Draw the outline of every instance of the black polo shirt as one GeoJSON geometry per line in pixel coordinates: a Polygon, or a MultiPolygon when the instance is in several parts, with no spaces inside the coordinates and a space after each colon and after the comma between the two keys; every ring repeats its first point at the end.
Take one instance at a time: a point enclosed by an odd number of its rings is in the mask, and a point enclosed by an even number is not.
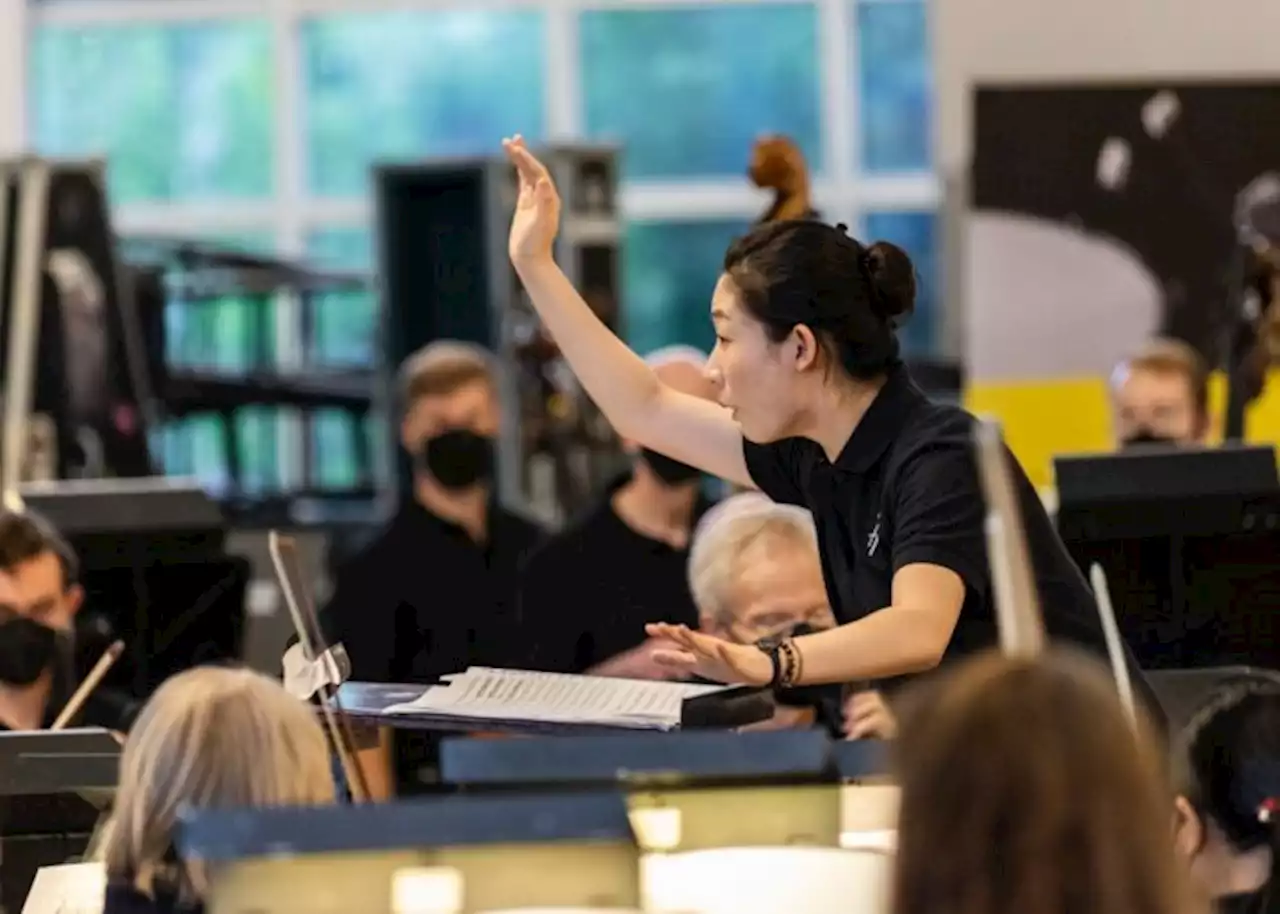
{"type": "Polygon", "coordinates": [[[543,534],[531,521],[493,504],[488,514],[488,541],[478,545],[462,528],[436,516],[416,502],[408,502],[400,510],[380,536],[336,571],[334,592],[321,616],[328,639],[342,642],[351,660],[354,681],[427,683],[471,665],[509,666],[519,662],[525,652],[519,642],[516,591],[518,569],[543,534]]]}
{"type": "MultiPolygon", "coordinates": [[[[844,624],[890,605],[893,575],[904,566],[923,562],[949,568],[962,578],[967,594],[944,663],[998,644],[998,633],[985,536],[986,503],[980,486],[974,443],[974,417],[958,407],[929,401],[901,366],[893,370],[833,465],[816,442],[798,437],[764,445],[745,443],[746,464],[757,486],[774,500],[804,506],[812,512],[817,526],[825,582],[833,613],[844,624]]],[[[1057,535],[1037,493],[1015,459],[1010,461],[1049,638],[1069,642],[1106,659],[1105,639],[1091,588],[1057,535]]],[[[1153,700],[1141,675],[1135,674],[1135,687],[1153,700]]],[[[1130,654],[1130,669],[1138,670],[1130,654]]]]}
{"type": "MultiPolygon", "coordinates": [[[[697,627],[698,613],[687,584],[688,551],[650,538],[628,526],[613,509],[612,497],[630,478],[625,476],[609,487],[601,501],[584,516],[553,537],[530,557],[521,579],[522,622],[534,647],[533,665],[538,670],[579,673],[645,642],[645,623],[666,622],[697,627]]],[[[695,504],[691,524],[695,525],[712,503],[701,496],[695,504]]]]}

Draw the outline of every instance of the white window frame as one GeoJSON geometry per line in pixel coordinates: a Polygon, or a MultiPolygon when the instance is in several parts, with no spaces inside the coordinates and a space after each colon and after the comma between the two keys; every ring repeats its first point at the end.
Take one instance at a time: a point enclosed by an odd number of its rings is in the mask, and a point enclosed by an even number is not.
{"type": "MultiPolygon", "coordinates": [[[[274,156],[275,196],[266,200],[220,204],[121,204],[115,211],[116,226],[125,233],[191,234],[210,231],[271,231],[284,254],[303,254],[308,235],[317,230],[369,226],[372,206],[367,199],[331,199],[307,195],[301,60],[302,22],[313,15],[395,9],[510,8],[536,6],[547,13],[546,94],[548,138],[569,141],[581,136],[581,80],[577,30],[580,12],[596,9],[706,5],[710,0],[0,0],[0,151],[25,149],[28,135],[26,41],[28,30],[43,24],[78,25],[267,19],[272,25],[275,114],[274,156]]],[[[867,174],[859,168],[860,149],[856,41],[849,41],[853,11],[851,0],[768,0],[772,3],[814,3],[818,16],[824,171],[813,192],[827,219],[858,226],[866,212],[938,210],[944,193],[936,174],[867,174]]],[[[767,197],[737,178],[693,181],[631,181],[622,186],[620,203],[625,218],[650,221],[695,221],[754,218],[767,206],[767,197]]],[[[301,431],[281,422],[280,452],[286,483],[300,482],[301,431]]],[[[277,335],[284,364],[294,364],[301,357],[296,312],[287,307],[280,312],[277,335]]],[[[915,0],[857,0],[866,2],[911,2],[915,0]]]]}

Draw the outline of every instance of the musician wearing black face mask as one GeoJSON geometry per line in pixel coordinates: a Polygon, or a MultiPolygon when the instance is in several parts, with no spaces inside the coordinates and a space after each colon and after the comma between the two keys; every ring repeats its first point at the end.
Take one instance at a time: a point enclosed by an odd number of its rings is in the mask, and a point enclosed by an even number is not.
{"type": "MultiPolygon", "coordinates": [[[[75,557],[66,544],[48,524],[34,515],[5,512],[0,513],[0,729],[25,730],[46,728],[56,716],[74,688],[73,622],[82,602],[82,590],[75,583],[75,557]]],[[[123,729],[120,720],[87,719],[82,722],[123,729]]]]}
{"type": "MultiPolygon", "coordinates": [[[[542,670],[642,677],[648,675],[644,652],[644,624],[655,621],[695,623],[696,611],[684,577],[691,531],[710,503],[701,492],[702,475],[698,470],[656,452],[628,444],[633,457],[631,473],[612,484],[594,508],[533,554],[521,578],[522,623],[534,648],[532,667],[542,670]]],[[[715,391],[702,375],[702,354],[686,348],[673,348],[653,354],[649,362],[667,385],[712,400],[715,391]]]]}
{"type": "MultiPolygon", "coordinates": [[[[352,664],[351,678],[358,681],[426,683],[471,665],[507,666],[521,664],[527,653],[517,634],[516,571],[542,534],[535,524],[499,506],[494,493],[495,441],[501,420],[492,355],[477,346],[439,340],[410,357],[401,369],[400,392],[404,406],[400,440],[414,463],[414,498],[402,505],[385,530],[360,554],[337,569],[334,593],[321,615],[330,640],[343,642],[352,664]]],[[[399,739],[398,779],[402,789],[414,785],[424,750],[407,748],[414,739],[399,739]]]]}
{"type": "Polygon", "coordinates": [[[1116,369],[1111,383],[1116,441],[1120,447],[1163,446],[1199,446],[1205,444],[1211,426],[1207,403],[1208,375],[1203,361],[1192,347],[1175,339],[1156,339],[1149,342],[1116,369]]]}

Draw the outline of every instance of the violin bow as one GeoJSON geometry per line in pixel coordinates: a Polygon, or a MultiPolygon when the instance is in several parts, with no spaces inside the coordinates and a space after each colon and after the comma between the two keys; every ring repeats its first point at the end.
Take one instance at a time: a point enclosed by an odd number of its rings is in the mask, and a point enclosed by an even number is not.
{"type": "Polygon", "coordinates": [[[1010,466],[1010,458],[998,422],[979,419],[975,431],[976,456],[980,479],[987,506],[985,529],[1001,648],[1006,655],[1032,657],[1044,652],[1045,640],[1042,611],[1027,546],[1020,505],[1010,466]]]}
{"type": "MultiPolygon", "coordinates": [[[[303,651],[309,660],[322,660],[327,646],[318,618],[313,597],[302,575],[296,540],[272,530],[268,536],[269,549],[280,586],[303,651]]],[[[340,700],[337,687],[321,685],[319,692],[322,715],[355,802],[368,802],[372,795],[359,758],[355,737],[340,700]]]]}

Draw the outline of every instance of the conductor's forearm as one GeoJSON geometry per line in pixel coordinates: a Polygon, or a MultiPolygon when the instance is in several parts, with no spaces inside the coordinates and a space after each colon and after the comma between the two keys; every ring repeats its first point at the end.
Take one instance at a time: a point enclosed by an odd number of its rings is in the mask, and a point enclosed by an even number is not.
{"type": "Polygon", "coordinates": [[[933,625],[933,618],[915,618],[912,609],[889,607],[870,614],[861,619],[830,630],[795,638],[802,660],[800,684],[828,684],[882,678],[925,671],[934,667],[940,662],[947,643],[925,634],[933,625]]]}
{"type": "Polygon", "coordinates": [[[549,258],[513,261],[525,289],[542,320],[588,393],[620,434],[633,438],[656,407],[662,388],[652,370],[615,335],[593,312],[555,262],[549,258]]]}

